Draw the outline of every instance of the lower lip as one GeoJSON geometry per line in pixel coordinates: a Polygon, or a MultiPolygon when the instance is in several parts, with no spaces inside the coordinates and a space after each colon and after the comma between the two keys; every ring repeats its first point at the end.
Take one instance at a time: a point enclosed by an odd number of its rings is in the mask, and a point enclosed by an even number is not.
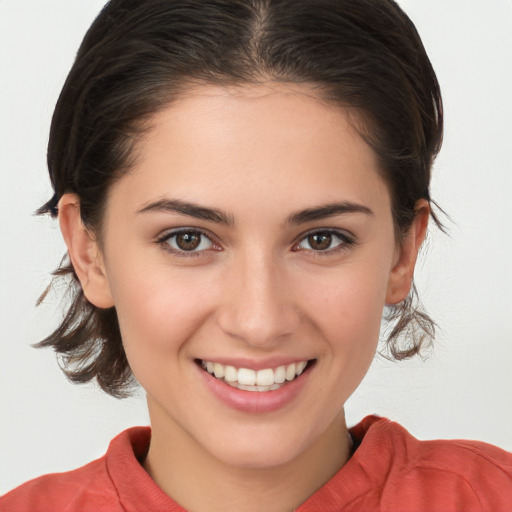
{"type": "Polygon", "coordinates": [[[218,399],[230,408],[243,412],[256,414],[273,412],[283,408],[292,402],[299,394],[305,385],[313,366],[307,368],[300,376],[284,385],[280,388],[276,390],[260,392],[256,391],[246,391],[237,389],[214,377],[202,369],[198,366],[197,368],[210,392],[218,399]]]}

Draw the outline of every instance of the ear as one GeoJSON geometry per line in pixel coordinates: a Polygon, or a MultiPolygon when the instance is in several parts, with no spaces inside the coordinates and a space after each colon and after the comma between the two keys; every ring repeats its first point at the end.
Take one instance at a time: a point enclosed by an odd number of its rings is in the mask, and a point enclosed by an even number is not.
{"type": "Polygon", "coordinates": [[[92,304],[100,308],[108,308],[114,305],[104,266],[102,254],[93,233],[83,224],[80,214],[80,200],[76,194],[67,193],[63,195],[59,202],[58,215],[61,231],[68,249],[68,253],[72,264],[81,284],[85,296],[92,304]]]}
{"type": "Polygon", "coordinates": [[[397,250],[397,255],[389,278],[386,299],[386,304],[396,304],[406,298],[410,291],[413,279],[415,265],[419,250],[425,238],[430,212],[430,206],[427,200],[421,199],[416,203],[415,210],[415,217],[408,231],[397,250]]]}

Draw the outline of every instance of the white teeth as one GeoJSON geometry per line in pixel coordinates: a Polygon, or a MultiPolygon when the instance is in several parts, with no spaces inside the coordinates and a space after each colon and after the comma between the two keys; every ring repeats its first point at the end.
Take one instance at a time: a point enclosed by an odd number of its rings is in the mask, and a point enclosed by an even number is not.
{"type": "Polygon", "coordinates": [[[296,374],[296,365],[293,363],[286,367],[286,380],[290,381],[294,379],[296,374]]]}
{"type": "Polygon", "coordinates": [[[259,370],[256,375],[256,384],[259,386],[269,386],[273,384],[274,384],[274,371],[271,369],[262,369],[264,370],[259,370]]]}
{"type": "Polygon", "coordinates": [[[258,386],[244,385],[240,384],[236,387],[239,389],[247,391],[268,391],[268,386],[258,386]]]}
{"type": "Polygon", "coordinates": [[[236,388],[248,391],[259,391],[261,392],[279,389],[285,381],[291,381],[302,374],[307,365],[307,361],[301,361],[296,363],[292,363],[286,366],[282,365],[274,369],[268,368],[256,371],[248,368],[237,368],[227,365],[225,366],[219,363],[201,360],[201,367],[218,379],[222,379],[227,383],[236,388]]]}
{"type": "Polygon", "coordinates": [[[254,386],[256,383],[256,372],[253,370],[244,368],[240,368],[238,371],[238,383],[243,385],[250,386],[254,386]]]}
{"type": "Polygon", "coordinates": [[[257,391],[256,386],[245,385],[243,384],[238,384],[238,385],[234,387],[236,387],[239,389],[247,391],[257,391]]]}
{"type": "Polygon", "coordinates": [[[303,361],[296,364],[296,374],[297,376],[301,375],[305,368],[307,364],[307,362],[305,361],[303,361]]]}
{"type": "Polygon", "coordinates": [[[213,367],[214,371],[214,374],[216,378],[223,378],[225,373],[224,368],[224,366],[218,363],[214,363],[213,367]]]}
{"type": "Polygon", "coordinates": [[[274,379],[276,384],[283,384],[286,379],[286,370],[285,366],[281,366],[277,368],[276,367],[274,379]]]}
{"type": "Polygon", "coordinates": [[[235,367],[231,366],[225,366],[224,371],[224,377],[226,381],[232,382],[236,382],[238,378],[238,373],[235,367]]]}
{"type": "Polygon", "coordinates": [[[268,386],[249,386],[240,384],[236,382],[228,382],[229,385],[238,389],[247,391],[256,392],[254,391],[262,392],[276,390],[280,388],[281,386],[277,384],[275,384],[268,386]]]}

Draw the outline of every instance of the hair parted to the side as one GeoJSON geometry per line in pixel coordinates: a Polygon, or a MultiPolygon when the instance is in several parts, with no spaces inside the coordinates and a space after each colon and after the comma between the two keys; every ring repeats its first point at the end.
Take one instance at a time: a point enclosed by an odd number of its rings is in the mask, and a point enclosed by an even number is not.
{"type": "MultiPolygon", "coordinates": [[[[390,189],[397,244],[415,219],[415,203],[422,198],[430,200],[429,187],[432,164],[440,148],[442,137],[442,104],[438,81],[413,23],[393,0],[110,0],[86,34],[57,103],[52,122],[48,150],[48,167],[55,194],[38,212],[57,215],[58,201],[66,191],[78,194],[82,221],[101,239],[101,226],[109,186],[131,169],[134,146],[153,115],[185,93],[194,84],[240,85],[274,81],[312,85],[321,100],[355,111],[359,131],[378,156],[382,175],[390,189]]],[[[127,395],[133,380],[123,348],[115,309],[101,310],[87,301],[71,264],[64,260],[54,277],[69,279],[71,303],[59,328],[36,346],[55,348],[66,375],[74,382],[85,382],[95,378],[103,390],[117,397],[127,395]]],[[[414,286],[409,297],[400,304],[387,306],[387,316],[393,325],[386,343],[390,354],[397,359],[412,356],[433,339],[435,323],[415,305],[416,293],[414,286]],[[408,340],[401,344],[405,332],[408,340]]],[[[433,221],[443,229],[434,213],[433,221]]]]}

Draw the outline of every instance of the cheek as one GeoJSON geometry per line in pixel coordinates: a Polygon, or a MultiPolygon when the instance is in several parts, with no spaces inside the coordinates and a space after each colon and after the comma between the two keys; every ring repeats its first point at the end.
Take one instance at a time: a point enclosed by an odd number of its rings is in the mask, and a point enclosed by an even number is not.
{"type": "Polygon", "coordinates": [[[298,291],[308,298],[308,314],[317,329],[321,331],[323,338],[327,340],[331,351],[342,354],[335,360],[345,364],[359,365],[362,360],[372,359],[378,340],[387,287],[387,276],[386,267],[379,262],[373,262],[367,265],[348,265],[342,268],[338,272],[327,275],[322,278],[317,277],[308,287],[309,291],[306,295],[306,290],[298,291]]]}
{"type": "Polygon", "coordinates": [[[137,359],[134,363],[138,364],[141,359],[155,360],[165,353],[185,350],[185,341],[193,336],[194,332],[199,329],[210,311],[209,289],[204,284],[204,279],[200,272],[181,272],[162,265],[130,265],[128,260],[117,266],[113,278],[113,294],[123,341],[128,358],[137,359]]]}

